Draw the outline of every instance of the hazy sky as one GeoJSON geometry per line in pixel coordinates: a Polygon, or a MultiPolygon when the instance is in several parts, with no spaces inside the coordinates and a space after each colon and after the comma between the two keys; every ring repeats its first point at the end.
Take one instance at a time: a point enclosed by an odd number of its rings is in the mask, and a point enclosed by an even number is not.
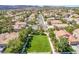
{"type": "Polygon", "coordinates": [[[53,5],[57,6],[62,5],[60,6],[65,5],[79,5],[79,0],[0,0],[0,5],[38,5],[42,6],[43,5],[53,5]]]}

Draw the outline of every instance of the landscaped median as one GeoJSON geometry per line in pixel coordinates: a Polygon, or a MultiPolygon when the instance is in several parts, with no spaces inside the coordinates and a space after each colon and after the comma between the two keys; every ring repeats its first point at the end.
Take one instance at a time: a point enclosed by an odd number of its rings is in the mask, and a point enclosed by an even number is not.
{"type": "Polygon", "coordinates": [[[28,53],[39,53],[37,52],[41,53],[45,53],[48,52],[46,53],[51,52],[51,48],[47,37],[46,35],[33,35],[33,38],[31,42],[31,46],[32,47],[28,48],[28,53]]]}

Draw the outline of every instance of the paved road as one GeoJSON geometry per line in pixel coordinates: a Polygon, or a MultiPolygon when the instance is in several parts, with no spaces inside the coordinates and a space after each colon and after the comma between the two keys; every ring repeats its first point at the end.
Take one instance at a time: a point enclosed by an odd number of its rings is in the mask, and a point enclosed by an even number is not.
{"type": "Polygon", "coordinates": [[[47,28],[47,26],[44,20],[44,18],[42,14],[39,14],[37,18],[39,24],[42,28],[46,30],[47,28]]]}

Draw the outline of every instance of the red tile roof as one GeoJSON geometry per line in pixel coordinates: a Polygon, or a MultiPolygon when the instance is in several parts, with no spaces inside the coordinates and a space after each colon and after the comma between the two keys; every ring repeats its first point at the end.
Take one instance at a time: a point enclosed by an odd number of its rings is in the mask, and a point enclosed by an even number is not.
{"type": "Polygon", "coordinates": [[[56,36],[59,37],[63,36],[67,37],[70,44],[75,42],[79,42],[79,40],[77,39],[75,39],[75,37],[66,31],[64,30],[58,30],[60,31],[55,31],[56,36]]]}

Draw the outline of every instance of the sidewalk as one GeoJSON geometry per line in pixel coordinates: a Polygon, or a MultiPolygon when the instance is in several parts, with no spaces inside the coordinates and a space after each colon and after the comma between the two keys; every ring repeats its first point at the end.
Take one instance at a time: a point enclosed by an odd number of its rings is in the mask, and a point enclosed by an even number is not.
{"type": "Polygon", "coordinates": [[[48,33],[45,33],[48,37],[49,42],[51,47],[52,53],[53,54],[57,54],[55,51],[54,47],[51,41],[51,38],[50,38],[48,33]]]}

